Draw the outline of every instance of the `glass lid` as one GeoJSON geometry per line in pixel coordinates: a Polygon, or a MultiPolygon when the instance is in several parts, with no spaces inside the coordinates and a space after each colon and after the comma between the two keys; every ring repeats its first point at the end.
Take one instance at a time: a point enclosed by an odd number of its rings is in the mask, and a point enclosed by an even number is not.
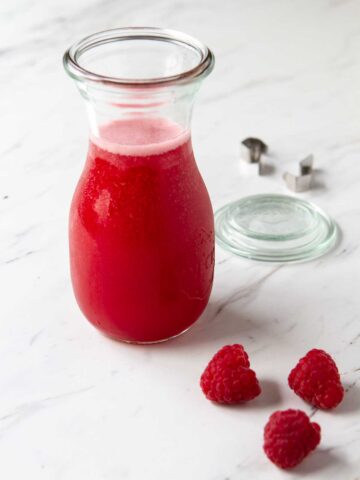
{"type": "Polygon", "coordinates": [[[328,252],[336,244],[337,232],[336,225],[322,210],[312,203],[295,197],[277,194],[260,194],[246,197],[224,206],[215,213],[216,242],[223,248],[237,255],[254,260],[266,262],[300,262],[314,259],[328,252]]]}

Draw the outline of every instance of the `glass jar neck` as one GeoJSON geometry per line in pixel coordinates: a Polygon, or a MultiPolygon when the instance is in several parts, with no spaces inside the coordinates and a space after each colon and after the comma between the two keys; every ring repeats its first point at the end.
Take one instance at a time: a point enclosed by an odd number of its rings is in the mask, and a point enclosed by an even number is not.
{"type": "Polygon", "coordinates": [[[70,76],[75,80],[80,91],[86,102],[90,125],[91,134],[94,138],[103,136],[103,132],[111,130],[109,126],[115,122],[122,122],[121,131],[126,131],[127,127],[126,122],[131,122],[134,128],[134,121],[145,122],[149,131],[152,118],[156,123],[159,136],[165,124],[177,126],[168,131],[184,133],[189,130],[194,97],[203,78],[209,74],[215,64],[212,52],[198,40],[183,33],[159,28],[143,27],[115,29],[97,33],[83,39],[68,49],[64,56],[64,66],[70,76]]]}
{"type": "Polygon", "coordinates": [[[143,121],[148,122],[152,120],[174,124],[177,128],[172,131],[182,133],[190,131],[192,109],[196,93],[200,86],[200,79],[186,84],[155,87],[112,87],[84,82],[77,82],[78,87],[85,101],[88,117],[91,137],[101,138],[104,128],[110,124],[116,122],[143,121]]]}

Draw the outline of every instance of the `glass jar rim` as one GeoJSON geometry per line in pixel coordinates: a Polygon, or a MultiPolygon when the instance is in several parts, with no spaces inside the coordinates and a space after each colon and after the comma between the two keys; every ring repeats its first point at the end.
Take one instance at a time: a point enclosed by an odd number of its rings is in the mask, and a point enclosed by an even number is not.
{"type": "Polygon", "coordinates": [[[184,33],[174,30],[155,27],[128,27],[124,28],[118,28],[101,31],[86,37],[72,45],[65,53],[63,58],[64,66],[69,75],[76,80],[81,81],[90,81],[99,83],[112,85],[141,87],[167,85],[190,82],[197,78],[204,76],[210,73],[214,65],[214,56],[211,50],[206,46],[195,38],[184,33]],[[82,54],[90,50],[106,43],[115,42],[121,40],[140,40],[153,40],[169,42],[182,45],[193,49],[199,54],[200,58],[199,62],[192,68],[173,75],[159,77],[138,79],[134,78],[125,78],[98,74],[81,66],[79,60],[82,54]]]}

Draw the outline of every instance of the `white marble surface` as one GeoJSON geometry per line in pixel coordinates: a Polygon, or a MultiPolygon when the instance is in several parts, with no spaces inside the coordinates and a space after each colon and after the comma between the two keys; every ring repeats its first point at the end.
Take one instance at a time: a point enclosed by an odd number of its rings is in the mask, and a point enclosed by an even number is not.
{"type": "Polygon", "coordinates": [[[2,0],[0,7],[1,164],[0,173],[0,291],[0,476],[9,480],[27,479],[76,480],[247,480],[310,479],[355,480],[360,478],[360,321],[359,317],[360,253],[359,188],[360,162],[360,0],[231,1],[59,0],[54,1],[2,0]],[[282,171],[295,168],[297,159],[312,151],[318,168],[316,188],[302,197],[312,199],[336,219],[342,229],[342,242],[331,255],[308,264],[277,267],[251,263],[218,250],[214,290],[206,313],[189,333],[175,341],[153,347],[124,346],[102,337],[84,320],[75,303],[70,285],[67,252],[67,214],[71,195],[84,160],[87,145],[85,112],[79,94],[62,69],[61,56],[67,46],[84,35],[104,28],[140,24],[163,26],[183,30],[200,38],[215,50],[217,66],[204,85],[194,113],[193,139],[198,161],[216,208],[241,195],[262,192],[286,192],[281,179],[282,171]],[[322,426],[323,436],[320,448],[291,474],[277,470],[264,456],[261,446],[263,425],[274,409],[293,407],[313,411],[286,387],[286,375],[299,357],[317,345],[335,356],[348,392],[342,405],[333,413],[315,412],[315,418],[322,426]],[[231,341],[245,344],[262,384],[264,394],[251,404],[237,408],[218,408],[205,400],[198,386],[200,373],[214,351],[231,341]],[[258,135],[270,144],[275,171],[270,177],[241,179],[237,169],[238,141],[249,134],[258,135]]]}

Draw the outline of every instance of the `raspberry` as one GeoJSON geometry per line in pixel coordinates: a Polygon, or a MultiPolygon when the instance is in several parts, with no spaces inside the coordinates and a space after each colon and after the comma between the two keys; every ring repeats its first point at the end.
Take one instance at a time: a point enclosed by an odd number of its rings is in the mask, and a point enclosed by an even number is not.
{"type": "Polygon", "coordinates": [[[242,345],[238,344],[232,345],[227,345],[223,347],[213,356],[212,361],[216,362],[220,361],[224,361],[229,365],[240,365],[249,368],[250,364],[248,356],[242,345]]]}
{"type": "Polygon", "coordinates": [[[270,417],[264,429],[264,450],[268,458],[279,467],[285,469],[292,468],[299,464],[320,442],[320,426],[316,423],[312,423],[309,418],[303,411],[290,409],[283,411],[276,411],[270,417]]]}
{"type": "Polygon", "coordinates": [[[259,395],[261,391],[255,372],[249,368],[250,364],[247,353],[241,345],[236,344],[225,346],[217,352],[209,363],[202,375],[200,381],[201,388],[208,399],[221,404],[233,404],[251,400],[259,395]]]}
{"type": "Polygon", "coordinates": [[[290,373],[288,380],[289,386],[297,395],[317,408],[328,409],[334,408],[342,401],[344,394],[344,389],[341,383],[339,373],[336,364],[329,354],[322,350],[314,349],[308,352],[305,357],[301,358],[297,364],[290,373]]]}

